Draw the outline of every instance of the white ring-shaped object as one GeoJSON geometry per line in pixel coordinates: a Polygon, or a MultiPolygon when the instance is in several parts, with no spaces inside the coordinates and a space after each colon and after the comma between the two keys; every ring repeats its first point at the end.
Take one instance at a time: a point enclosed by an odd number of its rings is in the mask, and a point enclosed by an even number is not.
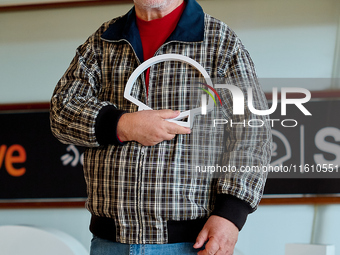
{"type": "MultiPolygon", "coordinates": [[[[136,68],[129,78],[125,88],[124,95],[125,98],[138,106],[138,111],[145,110],[151,110],[153,109],[141,102],[135,98],[131,96],[132,87],[135,82],[141,73],[151,66],[158,63],[166,61],[180,61],[188,64],[196,68],[202,75],[205,79],[207,84],[213,87],[210,77],[206,71],[199,63],[192,59],[188,57],[182,55],[176,54],[162,54],[164,55],[159,55],[151,58],[144,62],[136,68]]],[[[202,106],[191,110],[185,111],[180,113],[180,115],[173,119],[167,119],[167,121],[173,122],[179,125],[192,128],[193,124],[194,116],[200,114],[202,106]],[[187,121],[179,121],[185,118],[188,117],[187,121]]],[[[214,104],[213,100],[209,100],[208,105],[207,103],[206,111],[209,112],[213,110],[214,104]]],[[[213,92],[209,89],[212,94],[213,92]]]]}

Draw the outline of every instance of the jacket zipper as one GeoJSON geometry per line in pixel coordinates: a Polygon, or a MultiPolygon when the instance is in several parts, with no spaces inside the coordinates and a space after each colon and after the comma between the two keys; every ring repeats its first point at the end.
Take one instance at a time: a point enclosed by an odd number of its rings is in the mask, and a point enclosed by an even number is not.
{"type": "Polygon", "coordinates": [[[137,190],[137,211],[139,224],[138,243],[141,244],[143,243],[143,228],[141,212],[141,206],[142,202],[141,199],[142,191],[141,193],[142,177],[142,171],[144,159],[144,151],[145,149],[143,145],[140,152],[141,154],[139,168],[137,179],[138,179],[137,190]]]}

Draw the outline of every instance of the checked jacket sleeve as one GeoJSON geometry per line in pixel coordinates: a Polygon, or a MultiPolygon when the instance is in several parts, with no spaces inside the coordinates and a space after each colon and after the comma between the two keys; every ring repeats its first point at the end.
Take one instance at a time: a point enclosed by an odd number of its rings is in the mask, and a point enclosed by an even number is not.
{"type": "Polygon", "coordinates": [[[229,90],[219,90],[224,106],[222,109],[224,117],[229,121],[225,128],[227,138],[224,145],[225,149],[223,156],[222,164],[226,166],[233,166],[237,171],[232,173],[228,173],[218,179],[217,190],[218,195],[216,200],[215,207],[212,214],[221,216],[231,220],[241,230],[246,220],[248,214],[255,211],[262,197],[267,174],[263,169],[263,166],[267,166],[270,162],[271,154],[271,144],[272,140],[270,124],[267,116],[253,114],[248,107],[248,99],[249,89],[252,93],[253,103],[254,108],[258,110],[263,110],[268,108],[266,99],[257,79],[253,63],[248,52],[240,42],[231,56],[229,60],[225,65],[225,83],[234,85],[241,89],[243,93],[245,101],[244,106],[245,111],[243,115],[233,115],[233,98],[229,90]],[[249,124],[251,120],[252,125],[249,124]]]}
{"type": "Polygon", "coordinates": [[[58,83],[56,87],[51,100],[50,119],[52,132],[61,142],[74,144],[79,146],[90,147],[96,147],[104,143],[121,144],[116,135],[116,129],[119,118],[125,112],[120,110],[116,109],[115,105],[109,102],[99,100],[97,96],[101,88],[102,80],[102,73],[100,65],[100,55],[99,53],[100,47],[93,47],[100,43],[94,41],[96,37],[90,37],[87,42],[82,45],[77,49],[76,54],[68,69],[58,83]]]}

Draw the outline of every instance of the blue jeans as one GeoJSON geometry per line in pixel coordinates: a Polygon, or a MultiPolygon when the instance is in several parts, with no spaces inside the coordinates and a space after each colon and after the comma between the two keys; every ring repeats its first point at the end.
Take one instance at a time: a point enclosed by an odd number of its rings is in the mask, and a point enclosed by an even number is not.
{"type": "Polygon", "coordinates": [[[90,255],[195,255],[202,249],[193,249],[193,243],[185,243],[163,244],[125,244],[114,242],[96,237],[95,235],[91,242],[90,255]]]}

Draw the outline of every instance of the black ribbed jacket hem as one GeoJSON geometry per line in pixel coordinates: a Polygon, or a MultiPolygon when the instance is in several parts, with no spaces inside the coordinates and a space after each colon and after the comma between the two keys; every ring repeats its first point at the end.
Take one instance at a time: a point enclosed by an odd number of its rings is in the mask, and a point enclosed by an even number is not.
{"type": "MultiPolygon", "coordinates": [[[[199,233],[202,229],[207,220],[205,217],[204,219],[200,219],[184,221],[167,221],[168,237],[168,243],[173,243],[188,242],[195,243],[197,237],[199,233]]],[[[116,242],[116,228],[114,219],[92,215],[91,219],[90,228],[91,233],[96,236],[100,238],[116,242]]]]}

